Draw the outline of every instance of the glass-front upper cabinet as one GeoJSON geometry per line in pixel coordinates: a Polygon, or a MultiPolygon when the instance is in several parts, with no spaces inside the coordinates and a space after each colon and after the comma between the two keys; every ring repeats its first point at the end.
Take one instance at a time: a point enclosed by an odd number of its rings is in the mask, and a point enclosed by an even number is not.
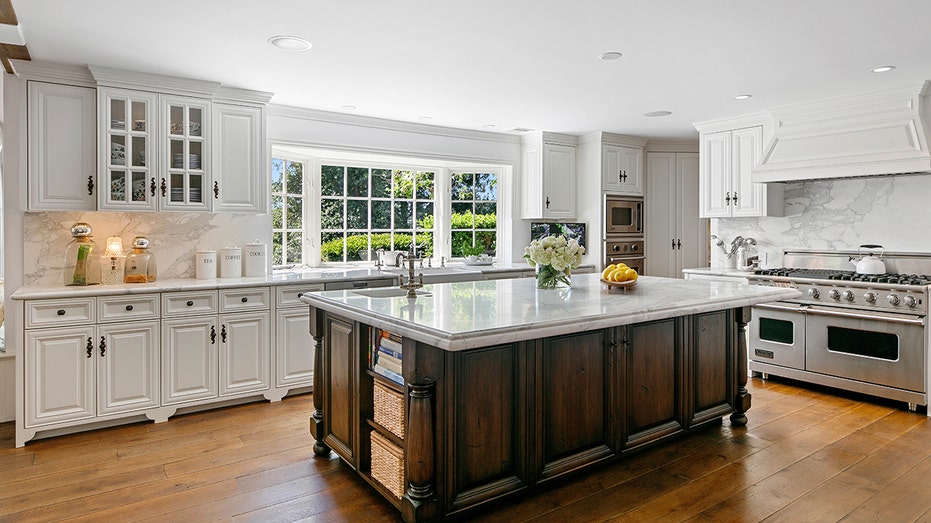
{"type": "Polygon", "coordinates": [[[159,185],[162,209],[189,210],[209,210],[213,193],[210,185],[209,168],[210,153],[207,138],[209,134],[210,110],[210,102],[206,100],[162,95],[160,100],[165,128],[162,140],[163,144],[161,158],[165,163],[159,185]]]}
{"type": "Polygon", "coordinates": [[[101,120],[97,126],[100,131],[99,156],[101,178],[98,194],[98,208],[102,210],[156,210],[157,160],[154,138],[158,126],[157,113],[158,99],[156,94],[146,92],[109,88],[98,88],[98,99],[101,120]]]}

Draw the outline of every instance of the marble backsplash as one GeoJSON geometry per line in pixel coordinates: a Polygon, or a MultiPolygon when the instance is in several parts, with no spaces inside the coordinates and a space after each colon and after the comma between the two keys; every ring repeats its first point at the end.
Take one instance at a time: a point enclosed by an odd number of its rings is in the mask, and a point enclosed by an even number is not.
{"type": "Polygon", "coordinates": [[[141,235],[150,238],[150,248],[156,259],[159,279],[193,278],[195,251],[206,248],[217,250],[229,246],[238,246],[258,240],[269,245],[271,240],[271,215],[224,213],[186,213],[164,212],[152,213],[130,212],[39,212],[24,214],[24,277],[23,284],[27,286],[57,284],[62,281],[65,248],[71,240],[70,227],[77,222],[88,222],[93,229],[93,239],[101,250],[105,248],[107,236],[120,236],[123,241],[124,251],[130,251],[133,237],[141,235]]]}
{"type": "MultiPolygon", "coordinates": [[[[755,238],[758,243],[755,252],[766,256],[764,267],[781,267],[783,249],[855,250],[860,244],[880,244],[890,251],[915,252],[931,252],[931,236],[928,232],[931,218],[931,175],[923,174],[809,181],[790,183],[785,186],[785,217],[736,218],[712,220],[712,231],[728,243],[738,235],[755,238]]],[[[712,266],[724,265],[722,251],[712,246],[712,266]]]]}

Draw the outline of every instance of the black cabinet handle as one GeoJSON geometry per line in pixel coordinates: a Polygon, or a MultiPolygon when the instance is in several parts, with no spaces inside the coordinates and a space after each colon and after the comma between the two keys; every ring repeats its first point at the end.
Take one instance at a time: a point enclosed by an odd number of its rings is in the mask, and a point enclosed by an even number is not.
{"type": "Polygon", "coordinates": [[[226,344],[227,338],[227,332],[226,328],[224,323],[224,325],[221,325],[221,341],[226,344]]]}
{"type": "Polygon", "coordinates": [[[160,187],[161,195],[162,197],[166,196],[167,188],[166,179],[162,177],[160,187]]]}
{"type": "Polygon", "coordinates": [[[86,356],[87,358],[91,358],[93,349],[93,341],[91,337],[87,337],[86,352],[86,356]]]}
{"type": "Polygon", "coordinates": [[[134,309],[133,305],[126,305],[125,310],[128,311],[132,311],[134,309]]]}
{"type": "Polygon", "coordinates": [[[671,244],[672,250],[675,250],[676,246],[676,240],[674,239],[672,239],[671,244]]]}
{"type": "Polygon", "coordinates": [[[150,179],[150,193],[153,198],[156,194],[157,187],[156,182],[154,177],[150,179]]]}
{"type": "Polygon", "coordinates": [[[93,175],[92,175],[88,177],[87,187],[88,193],[88,195],[93,195],[94,185],[93,175]]]}
{"type": "Polygon", "coordinates": [[[213,187],[213,191],[215,199],[218,199],[219,195],[219,186],[217,181],[215,181],[213,187]]]}
{"type": "Polygon", "coordinates": [[[680,239],[676,241],[677,245],[677,247],[680,251],[681,249],[681,239],[680,239]]]}
{"type": "Polygon", "coordinates": [[[105,356],[107,346],[106,344],[106,340],[104,336],[101,336],[100,343],[100,356],[103,357],[105,356]]]}
{"type": "Polygon", "coordinates": [[[624,171],[620,170],[618,172],[618,182],[621,183],[622,181],[623,176],[623,172],[624,171]]]}
{"type": "Polygon", "coordinates": [[[59,309],[58,311],[57,309],[57,315],[60,316],[64,316],[66,313],[67,312],[63,309],[59,309]]]}
{"type": "Polygon", "coordinates": [[[190,300],[186,302],[186,306],[190,307],[194,305],[194,302],[190,300]]]}
{"type": "Polygon", "coordinates": [[[735,192],[732,199],[733,201],[733,203],[736,207],[738,199],[738,198],[736,190],[735,192]]]}
{"type": "Polygon", "coordinates": [[[303,296],[303,292],[299,292],[298,291],[297,296],[299,299],[303,296]]]}
{"type": "Polygon", "coordinates": [[[215,344],[216,338],[216,331],[215,326],[211,325],[211,332],[210,336],[211,340],[211,344],[215,344]]]}
{"type": "Polygon", "coordinates": [[[248,297],[242,297],[241,300],[242,303],[247,303],[248,301],[248,297]]]}
{"type": "Polygon", "coordinates": [[[726,205],[730,205],[731,198],[729,192],[726,192],[726,196],[725,199],[726,205]]]}
{"type": "Polygon", "coordinates": [[[549,209],[551,203],[549,198],[547,195],[545,202],[546,208],[549,209]]]}

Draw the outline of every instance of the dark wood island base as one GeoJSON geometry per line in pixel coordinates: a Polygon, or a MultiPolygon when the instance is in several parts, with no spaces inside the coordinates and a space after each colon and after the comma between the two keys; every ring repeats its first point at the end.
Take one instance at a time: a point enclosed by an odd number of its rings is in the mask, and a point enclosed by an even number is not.
{"type": "Polygon", "coordinates": [[[403,388],[369,370],[370,325],[311,306],[311,331],[316,343],[312,430],[317,455],[328,455],[331,449],[401,511],[404,521],[431,521],[461,517],[494,501],[526,491],[593,464],[613,459],[714,423],[730,413],[732,425],[744,425],[751,398],[745,387],[748,373],[745,330],[750,311],[749,306],[459,351],[449,351],[408,338],[403,339],[403,388]],[[404,425],[399,436],[377,422],[372,390],[376,386],[396,392],[404,425]],[[382,464],[382,444],[394,451],[396,484],[382,472],[373,475],[373,461],[382,464]]]}

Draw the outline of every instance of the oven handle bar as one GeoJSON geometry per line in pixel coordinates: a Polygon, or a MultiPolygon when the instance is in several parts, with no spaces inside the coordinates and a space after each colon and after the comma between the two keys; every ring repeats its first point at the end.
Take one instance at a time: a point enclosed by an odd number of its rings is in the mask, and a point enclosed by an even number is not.
{"type": "Polygon", "coordinates": [[[914,317],[894,316],[890,314],[859,314],[855,312],[830,310],[818,308],[810,307],[803,311],[810,314],[865,320],[877,321],[878,320],[911,325],[925,326],[925,317],[914,317]]]}
{"type": "Polygon", "coordinates": [[[802,313],[806,311],[807,307],[799,304],[779,302],[774,302],[770,303],[765,303],[757,304],[753,306],[755,308],[772,310],[794,312],[802,313]]]}

